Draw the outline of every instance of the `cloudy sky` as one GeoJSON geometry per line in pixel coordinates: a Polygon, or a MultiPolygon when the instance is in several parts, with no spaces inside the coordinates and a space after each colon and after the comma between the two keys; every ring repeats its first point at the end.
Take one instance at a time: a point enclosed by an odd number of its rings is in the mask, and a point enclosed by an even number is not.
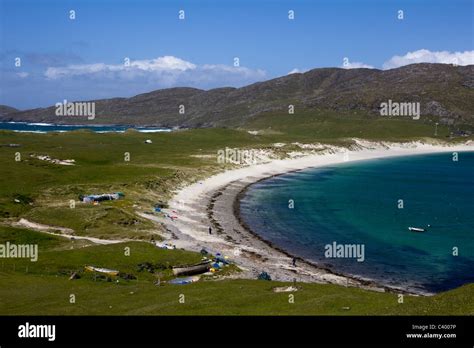
{"type": "Polygon", "coordinates": [[[113,0],[0,0],[0,103],[23,109],[47,106],[63,100],[82,100],[115,97],[126,97],[161,88],[185,86],[207,89],[226,86],[240,86],[288,74],[321,67],[366,68],[389,69],[420,62],[455,63],[461,65],[474,64],[473,2],[469,0],[344,0],[238,0],[232,1],[214,0],[113,0]],[[294,19],[289,19],[289,11],[294,11],[294,19]],[[184,20],[178,17],[184,10],[184,20]]]}

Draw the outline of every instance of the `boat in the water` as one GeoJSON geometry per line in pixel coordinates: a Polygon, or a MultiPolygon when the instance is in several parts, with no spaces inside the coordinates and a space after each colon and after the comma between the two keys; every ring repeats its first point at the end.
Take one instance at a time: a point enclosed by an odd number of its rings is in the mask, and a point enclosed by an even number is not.
{"type": "Polygon", "coordinates": [[[413,227],[408,227],[408,231],[409,230],[413,232],[424,232],[427,230],[423,228],[413,227]]]}

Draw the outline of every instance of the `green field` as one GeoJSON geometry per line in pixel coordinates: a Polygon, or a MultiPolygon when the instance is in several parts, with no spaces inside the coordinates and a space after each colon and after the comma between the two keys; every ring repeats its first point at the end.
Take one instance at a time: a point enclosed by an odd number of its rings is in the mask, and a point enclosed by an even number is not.
{"type": "MultiPolygon", "coordinates": [[[[0,161],[2,180],[0,184],[0,243],[38,244],[40,249],[39,261],[35,262],[19,259],[0,259],[0,314],[260,314],[269,315],[302,314],[344,315],[359,314],[417,314],[424,315],[447,314],[474,314],[474,285],[468,285],[430,298],[406,296],[400,305],[397,295],[331,285],[299,284],[294,303],[288,303],[288,293],[273,293],[272,288],[282,283],[253,280],[235,280],[223,279],[224,272],[190,285],[153,284],[158,278],[164,282],[171,278],[171,266],[193,263],[202,259],[200,254],[179,250],[160,250],[145,241],[159,239],[162,227],[138,216],[136,210],[151,211],[154,202],[168,200],[177,187],[200,179],[225,169],[215,161],[216,152],[227,147],[275,149],[272,144],[283,141],[291,149],[291,142],[310,143],[318,142],[350,146],[352,137],[376,140],[407,141],[418,139],[433,141],[434,126],[432,120],[416,121],[401,119],[370,118],[355,114],[343,119],[336,115],[301,111],[298,115],[266,114],[257,117],[242,129],[202,129],[146,134],[130,131],[123,134],[98,134],[86,131],[65,133],[31,134],[0,131],[0,145],[17,144],[21,147],[0,146],[0,161]],[[110,245],[98,245],[82,240],[71,241],[64,238],[9,226],[21,218],[44,224],[73,229],[76,236],[89,236],[107,239],[132,239],[136,241],[110,245]],[[105,202],[95,206],[77,202],[79,194],[124,191],[125,199],[105,202]],[[137,279],[99,279],[84,271],[85,264],[116,269],[137,279]],[[59,159],[75,159],[75,166],[58,165],[36,159],[31,155],[45,155],[59,159]],[[156,272],[138,271],[137,266],[145,261],[157,266],[156,272]],[[80,279],[69,280],[70,275],[75,272],[80,275],[80,279]],[[76,295],[76,304],[69,303],[70,294],[76,295]],[[185,303],[179,303],[179,294],[185,294],[185,303]],[[130,257],[123,254],[126,247],[130,248],[130,257]],[[76,200],[76,207],[70,208],[70,200],[76,200]],[[258,135],[248,134],[249,130],[259,131],[258,135]],[[153,144],[144,144],[145,139],[151,139],[153,144]],[[16,162],[17,151],[22,158],[16,162]],[[127,152],[131,160],[124,160],[127,152]],[[288,122],[289,117],[295,118],[294,122],[288,122]]],[[[438,139],[446,139],[449,129],[439,126],[438,139]]],[[[235,272],[238,268],[232,265],[225,273],[235,272]]]]}
{"type": "Polygon", "coordinates": [[[381,293],[332,285],[296,283],[298,291],[292,293],[294,301],[290,301],[289,293],[274,293],[272,288],[289,284],[258,280],[220,280],[218,273],[215,279],[211,277],[190,285],[176,285],[164,283],[172,277],[169,266],[198,262],[201,256],[195,253],[179,250],[160,250],[145,242],[133,242],[104,246],[92,246],[84,247],[61,237],[49,236],[40,233],[10,228],[1,228],[1,242],[38,243],[40,250],[38,262],[21,259],[5,259],[0,262],[0,313],[11,315],[78,315],[82,314],[101,315],[174,315],[244,315],[415,315],[474,314],[474,285],[469,285],[432,297],[421,297],[405,296],[401,304],[397,294],[381,293]],[[93,274],[84,271],[84,265],[93,265],[115,269],[133,275],[137,278],[129,281],[116,276],[105,279],[95,279],[93,274]],[[162,270],[153,274],[147,271],[138,271],[137,265],[144,262],[162,265],[162,270]],[[80,279],[68,280],[73,271],[81,275],[80,279]],[[123,250],[130,247],[130,255],[126,257],[123,250]],[[159,274],[161,286],[154,285],[159,274]],[[72,294],[76,297],[74,303],[69,302],[72,294]],[[180,302],[184,294],[184,303],[180,302]]]}

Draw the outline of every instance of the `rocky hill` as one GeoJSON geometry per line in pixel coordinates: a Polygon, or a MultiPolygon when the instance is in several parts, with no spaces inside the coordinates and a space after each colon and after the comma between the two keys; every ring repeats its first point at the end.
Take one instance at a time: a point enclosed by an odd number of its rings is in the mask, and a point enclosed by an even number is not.
{"type": "Polygon", "coordinates": [[[124,124],[193,127],[236,126],[245,124],[246,120],[264,112],[275,111],[287,111],[289,103],[295,105],[295,109],[310,109],[343,111],[358,110],[365,112],[369,115],[377,115],[381,103],[390,100],[400,102],[421,102],[421,116],[438,116],[441,122],[447,124],[474,124],[474,66],[455,66],[444,64],[422,64],[410,65],[390,70],[323,68],[311,70],[305,73],[297,73],[239,88],[219,88],[206,91],[192,88],[175,88],[158,90],[128,98],[119,98],[96,100],[96,118],[90,121],[83,117],[55,116],[55,107],[43,108],[14,112],[0,113],[0,121],[21,121],[75,124],[95,123],[100,124],[124,124]],[[184,106],[184,114],[180,114],[180,105],[184,106]]]}
{"type": "Polygon", "coordinates": [[[15,113],[13,112],[18,112],[19,110],[15,108],[4,105],[0,105],[0,117],[2,117],[8,114],[15,113]]]}

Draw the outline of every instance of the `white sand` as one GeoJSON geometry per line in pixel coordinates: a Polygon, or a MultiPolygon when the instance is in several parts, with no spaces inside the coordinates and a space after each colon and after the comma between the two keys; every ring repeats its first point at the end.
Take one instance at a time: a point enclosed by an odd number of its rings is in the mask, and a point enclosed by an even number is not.
{"type": "Polygon", "coordinates": [[[220,173],[205,180],[180,189],[169,203],[170,207],[169,211],[176,211],[178,220],[162,219],[143,214],[142,216],[165,223],[165,225],[175,236],[170,242],[180,247],[191,250],[199,250],[203,247],[212,252],[220,252],[227,255],[245,270],[240,277],[253,277],[263,270],[268,271],[275,280],[290,280],[324,282],[360,286],[358,282],[304,265],[299,265],[295,268],[291,264],[291,258],[267,245],[241,227],[233,216],[232,203],[237,193],[248,184],[270,176],[311,167],[320,167],[345,162],[350,162],[380,158],[444,152],[474,151],[474,142],[469,141],[461,145],[432,145],[419,142],[401,143],[371,142],[357,139],[353,150],[331,146],[321,153],[292,159],[272,160],[268,163],[252,165],[220,173]],[[209,219],[209,204],[211,200],[216,201],[212,210],[212,217],[215,221],[209,219]],[[217,234],[215,230],[216,222],[223,229],[223,233],[217,234]],[[214,232],[211,236],[208,232],[209,226],[213,226],[214,232]],[[220,192],[219,197],[215,197],[215,192],[220,192]]]}

